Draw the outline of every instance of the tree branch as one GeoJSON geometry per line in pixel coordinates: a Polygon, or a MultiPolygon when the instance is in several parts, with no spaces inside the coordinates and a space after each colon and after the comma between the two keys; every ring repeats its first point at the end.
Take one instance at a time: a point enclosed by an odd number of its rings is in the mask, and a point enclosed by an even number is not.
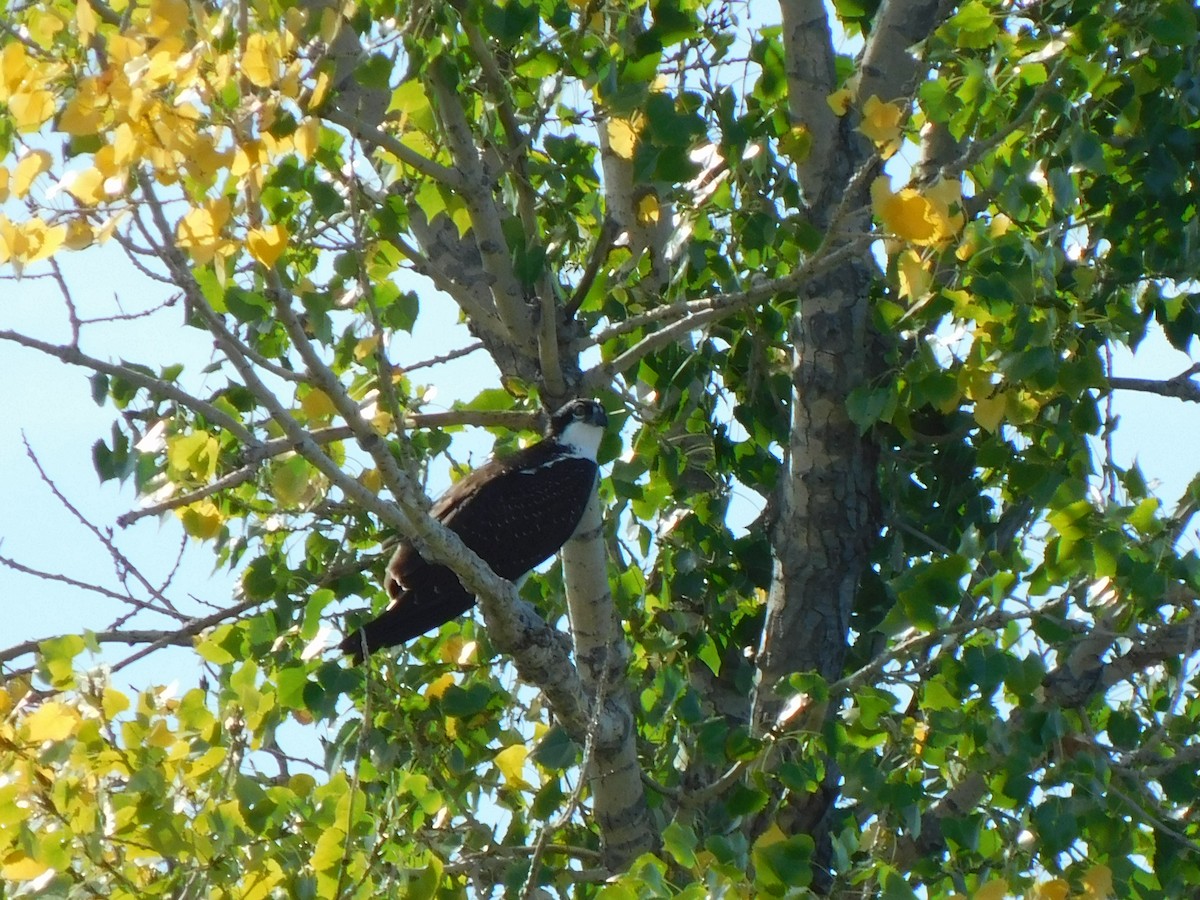
{"type": "Polygon", "coordinates": [[[1131,377],[1123,377],[1111,376],[1108,380],[1109,388],[1115,390],[1126,390],[1150,393],[1191,402],[1200,402],[1200,386],[1190,379],[1200,372],[1200,362],[1168,380],[1159,380],[1131,377]]]}
{"type": "Polygon", "coordinates": [[[125,380],[151,392],[175,401],[201,415],[214,424],[226,429],[242,443],[252,447],[259,443],[255,436],[240,423],[222,410],[207,402],[189,394],[174,385],[125,366],[109,363],[84,353],[77,347],[51,344],[17,332],[2,330],[0,334],[0,339],[33,349],[72,365],[125,380]]]}

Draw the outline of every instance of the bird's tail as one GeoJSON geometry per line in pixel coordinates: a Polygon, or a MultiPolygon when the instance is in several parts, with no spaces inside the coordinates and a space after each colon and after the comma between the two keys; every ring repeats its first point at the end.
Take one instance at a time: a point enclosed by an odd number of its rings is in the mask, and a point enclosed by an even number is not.
{"type": "Polygon", "coordinates": [[[474,604],[474,597],[467,592],[450,570],[444,569],[440,572],[431,572],[429,579],[424,579],[420,588],[401,591],[385,611],[343,640],[339,648],[351,657],[355,664],[361,663],[367,655],[381,649],[402,644],[463,614],[474,604]]]}

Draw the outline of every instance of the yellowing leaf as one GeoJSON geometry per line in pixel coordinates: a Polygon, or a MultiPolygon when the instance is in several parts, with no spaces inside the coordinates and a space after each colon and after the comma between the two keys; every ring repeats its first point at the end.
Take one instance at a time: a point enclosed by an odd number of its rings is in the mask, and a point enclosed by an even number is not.
{"type": "Polygon", "coordinates": [[[616,118],[608,120],[605,124],[606,134],[610,149],[617,157],[632,161],[637,142],[637,131],[632,120],[616,118]]]}
{"type": "Polygon", "coordinates": [[[294,144],[296,152],[302,159],[311,160],[318,148],[320,132],[320,122],[314,117],[309,117],[301,122],[293,136],[294,144]]]}
{"type": "Polygon", "coordinates": [[[261,33],[253,33],[247,39],[245,53],[243,59],[242,70],[251,83],[259,87],[269,87],[275,83],[281,73],[281,63],[276,42],[261,33]]]}
{"type": "Polygon", "coordinates": [[[1070,891],[1068,882],[1062,879],[1053,879],[1035,886],[1033,894],[1033,900],[1067,900],[1070,891]]]}
{"type": "Polygon", "coordinates": [[[522,774],[528,753],[527,747],[523,744],[514,744],[497,753],[494,760],[505,780],[507,786],[516,790],[531,790],[531,785],[524,779],[522,774]]]}
{"type": "Polygon", "coordinates": [[[382,487],[382,477],[380,472],[376,467],[365,471],[360,475],[358,479],[363,486],[374,493],[378,493],[382,487]]]}
{"type": "Polygon", "coordinates": [[[1113,895],[1112,871],[1107,865],[1099,864],[1090,868],[1083,876],[1084,897],[1090,900],[1103,900],[1113,895]]]}
{"type": "Polygon", "coordinates": [[[29,220],[24,224],[25,248],[21,255],[25,264],[36,262],[50,257],[62,246],[66,239],[68,228],[64,225],[51,226],[39,218],[29,220]]]}
{"type": "Polygon", "coordinates": [[[639,225],[647,227],[659,222],[660,212],[660,206],[656,194],[652,191],[646,191],[635,203],[635,213],[639,225]]]}
{"type": "Polygon", "coordinates": [[[862,119],[859,125],[859,130],[875,143],[884,158],[888,158],[899,149],[901,142],[901,125],[906,111],[897,104],[883,101],[873,95],[863,104],[862,119]]]}
{"type": "Polygon", "coordinates": [[[307,462],[301,456],[293,456],[277,462],[271,469],[269,478],[271,491],[275,498],[282,506],[289,507],[299,505],[309,492],[310,468],[307,462]]]}
{"type": "Polygon", "coordinates": [[[14,850],[0,864],[0,877],[5,881],[28,881],[38,877],[48,870],[49,866],[27,855],[22,850],[14,850]]]}
{"type": "Polygon", "coordinates": [[[10,40],[0,53],[0,101],[7,102],[8,98],[13,94],[31,72],[32,68],[26,49],[20,41],[10,40]]]}
{"type": "Polygon", "coordinates": [[[395,421],[393,415],[386,411],[381,410],[374,415],[370,421],[371,426],[376,432],[382,435],[387,435],[393,433],[395,421]]]}
{"type": "Polygon", "coordinates": [[[930,188],[923,194],[909,187],[893,194],[888,176],[881,176],[873,182],[871,190],[873,208],[879,221],[888,232],[900,239],[921,246],[940,244],[952,237],[963,226],[964,218],[961,209],[961,186],[956,182],[940,182],[930,188]]]}
{"type": "Polygon", "coordinates": [[[54,95],[48,90],[36,89],[13,94],[8,101],[9,109],[18,132],[35,132],[54,114],[54,95]]]}
{"type": "Polygon", "coordinates": [[[921,300],[929,294],[932,278],[931,266],[915,250],[909,249],[902,252],[898,259],[897,264],[900,283],[900,296],[909,298],[910,302],[915,302],[921,300]]]}
{"type": "Polygon", "coordinates": [[[325,392],[313,387],[300,401],[301,408],[310,419],[329,419],[336,411],[332,401],[325,392]]]}
{"type": "Polygon", "coordinates": [[[331,78],[327,72],[323,71],[317,75],[308,104],[308,108],[312,110],[319,109],[324,102],[331,84],[331,78]]]}
{"type": "Polygon", "coordinates": [[[423,692],[425,697],[429,700],[433,700],[440,699],[445,693],[455,682],[453,674],[449,673],[445,673],[436,679],[428,684],[423,692]]]}
{"type": "Polygon", "coordinates": [[[90,168],[69,173],[65,175],[61,182],[61,186],[81,203],[85,205],[96,205],[107,199],[105,188],[105,176],[98,168],[90,168]]]}
{"type": "Polygon", "coordinates": [[[906,188],[897,193],[891,191],[889,178],[884,174],[873,182],[871,190],[873,208],[877,217],[887,232],[903,240],[918,244],[926,244],[932,241],[936,233],[935,228],[925,215],[931,206],[917,191],[906,188]]]}
{"type": "Polygon", "coordinates": [[[220,532],[223,520],[220,511],[212,500],[205,498],[175,511],[183,525],[185,532],[191,536],[201,540],[214,539],[220,532]]]}
{"type": "Polygon", "coordinates": [[[96,33],[99,23],[98,17],[90,3],[85,0],[75,4],[75,15],[81,43],[89,42],[92,36],[96,33]]]}
{"type": "Polygon", "coordinates": [[[47,741],[60,742],[73,733],[80,721],[80,716],[76,710],[56,701],[50,701],[45,703],[25,719],[24,723],[30,743],[39,744],[47,741]]]}
{"type": "Polygon", "coordinates": [[[3,203],[9,199],[10,195],[10,178],[11,174],[6,167],[0,165],[0,203],[3,203]]]}
{"type": "Polygon", "coordinates": [[[188,25],[188,5],[186,0],[150,0],[150,16],[146,28],[148,33],[159,38],[177,37],[181,36],[188,25]]]}
{"type": "Polygon", "coordinates": [[[381,335],[377,333],[361,339],[356,344],[353,352],[356,360],[360,362],[373,354],[380,343],[381,339],[381,335]]]}
{"type": "Polygon", "coordinates": [[[853,98],[851,90],[847,88],[842,88],[832,93],[826,98],[829,106],[838,117],[842,117],[849,111],[853,98]]]}
{"type": "Polygon", "coordinates": [[[252,257],[267,268],[273,267],[280,257],[286,247],[288,239],[288,233],[282,225],[276,224],[264,229],[251,229],[247,236],[247,247],[252,257]]]}
{"type": "Polygon", "coordinates": [[[222,231],[229,214],[229,200],[222,199],[191,210],[183,216],[176,228],[176,242],[179,247],[186,250],[197,263],[205,264],[211,261],[223,245],[222,231]]]}
{"type": "Polygon", "coordinates": [[[1007,398],[1004,392],[998,391],[992,397],[977,399],[975,400],[973,416],[979,425],[989,432],[995,432],[1003,420],[1007,403],[1007,398]]]}
{"type": "Polygon", "coordinates": [[[104,715],[107,720],[112,719],[130,707],[130,700],[124,693],[110,686],[105,686],[101,704],[104,715]]]}
{"type": "Polygon", "coordinates": [[[1008,884],[1006,880],[1002,878],[998,878],[990,881],[975,891],[972,896],[972,900],[1003,900],[1008,892],[1008,884]]]}
{"type": "Polygon", "coordinates": [[[34,180],[43,173],[49,170],[52,164],[52,158],[49,152],[42,150],[37,150],[24,154],[12,173],[11,191],[18,199],[24,197],[28,192],[34,180]]]}
{"type": "Polygon", "coordinates": [[[935,227],[939,239],[949,239],[961,231],[965,223],[965,218],[962,207],[962,184],[957,180],[940,180],[928,188],[924,194],[931,207],[929,215],[935,227]]]}
{"type": "Polygon", "coordinates": [[[90,224],[84,218],[76,218],[67,224],[67,233],[64,244],[68,249],[75,250],[83,249],[95,242],[95,233],[90,224]]]}

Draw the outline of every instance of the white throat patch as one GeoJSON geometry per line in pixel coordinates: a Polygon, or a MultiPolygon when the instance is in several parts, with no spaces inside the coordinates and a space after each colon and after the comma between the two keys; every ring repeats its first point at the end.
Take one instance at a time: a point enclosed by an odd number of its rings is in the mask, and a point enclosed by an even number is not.
{"type": "Polygon", "coordinates": [[[604,427],[580,421],[572,421],[565,428],[557,441],[566,448],[569,455],[595,461],[597,457],[597,451],[604,433],[604,427]]]}

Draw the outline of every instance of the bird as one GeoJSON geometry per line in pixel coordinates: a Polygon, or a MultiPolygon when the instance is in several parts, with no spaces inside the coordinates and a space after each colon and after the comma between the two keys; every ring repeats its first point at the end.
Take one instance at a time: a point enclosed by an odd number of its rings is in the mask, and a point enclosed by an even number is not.
{"type": "MultiPolygon", "coordinates": [[[[576,398],[553,413],[543,439],[511,455],[494,457],[458,481],[434,502],[429,514],[452,531],[502,578],[515,581],[557,552],[573,534],[595,489],[598,472],[597,453],[609,419],[600,402],[576,398]]],[[[339,648],[358,664],[364,660],[364,635],[367,654],[404,643],[467,612],[477,600],[449,567],[427,562],[411,544],[402,540],[387,564],[384,584],[392,602],[382,614],[345,638],[339,648]]]]}

